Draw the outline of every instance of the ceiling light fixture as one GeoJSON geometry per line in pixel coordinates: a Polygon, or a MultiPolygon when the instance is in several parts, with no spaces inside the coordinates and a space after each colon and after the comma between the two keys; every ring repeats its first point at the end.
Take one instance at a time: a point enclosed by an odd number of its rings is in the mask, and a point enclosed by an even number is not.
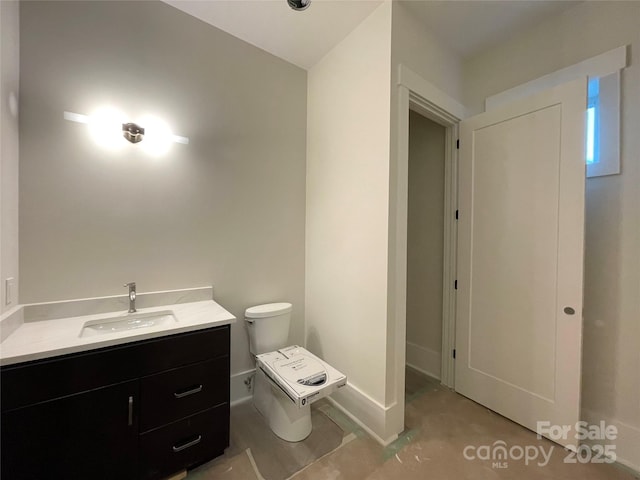
{"type": "Polygon", "coordinates": [[[294,10],[297,11],[301,11],[305,10],[310,6],[311,0],[287,0],[288,5],[294,10]]]}

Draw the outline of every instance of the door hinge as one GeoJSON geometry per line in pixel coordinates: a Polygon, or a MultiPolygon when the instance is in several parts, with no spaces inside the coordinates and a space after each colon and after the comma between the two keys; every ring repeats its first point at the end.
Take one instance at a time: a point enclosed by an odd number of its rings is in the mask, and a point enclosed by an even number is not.
{"type": "Polygon", "coordinates": [[[460,147],[460,142],[459,138],[456,142],[456,148],[459,149],[460,147]]]}
{"type": "Polygon", "coordinates": [[[456,279],[454,282],[454,289],[457,290],[457,286],[458,282],[456,279]]]}
{"type": "Polygon", "coordinates": [[[453,349],[452,354],[454,360],[456,357],[456,349],[453,349]]]}
{"type": "Polygon", "coordinates": [[[457,209],[455,212],[455,219],[458,220],[459,216],[459,212],[457,209]]]}

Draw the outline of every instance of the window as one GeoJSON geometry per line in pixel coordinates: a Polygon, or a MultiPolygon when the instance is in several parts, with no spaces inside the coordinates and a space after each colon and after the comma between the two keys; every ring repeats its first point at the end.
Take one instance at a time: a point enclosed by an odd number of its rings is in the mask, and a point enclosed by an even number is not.
{"type": "Polygon", "coordinates": [[[611,74],[597,77],[590,77],[588,84],[586,151],[587,177],[601,176],[621,173],[620,172],[620,71],[611,74]]]}
{"type": "Polygon", "coordinates": [[[587,122],[586,145],[586,161],[587,165],[598,163],[599,159],[599,113],[599,78],[590,78],[588,84],[587,122]]]}

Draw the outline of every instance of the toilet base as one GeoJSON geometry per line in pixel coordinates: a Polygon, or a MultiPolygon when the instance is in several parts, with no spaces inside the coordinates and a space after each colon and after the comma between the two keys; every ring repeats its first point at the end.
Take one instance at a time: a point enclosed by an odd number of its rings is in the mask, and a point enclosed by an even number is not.
{"type": "Polygon", "coordinates": [[[299,442],[308,437],[312,429],[310,406],[297,407],[280,388],[274,385],[261,370],[257,368],[255,379],[253,401],[254,405],[267,421],[272,431],[279,437],[288,442],[299,442]]]}

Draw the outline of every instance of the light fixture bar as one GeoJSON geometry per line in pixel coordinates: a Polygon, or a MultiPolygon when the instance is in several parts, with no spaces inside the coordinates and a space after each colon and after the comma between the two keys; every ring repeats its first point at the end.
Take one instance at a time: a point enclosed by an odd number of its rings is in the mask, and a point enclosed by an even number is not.
{"type": "Polygon", "coordinates": [[[187,137],[176,135],[171,135],[172,139],[175,143],[188,144],[189,144],[189,138],[187,137]]]}
{"type": "MultiPolygon", "coordinates": [[[[89,116],[72,112],[64,111],[64,119],[73,122],[87,124],[91,123],[91,119],[89,116]]],[[[187,145],[189,142],[189,138],[184,136],[176,135],[171,134],[170,137],[173,142],[187,145]]]]}
{"type": "Polygon", "coordinates": [[[89,123],[89,116],[71,112],[64,111],[64,119],[70,121],[87,124],[89,123]]]}

